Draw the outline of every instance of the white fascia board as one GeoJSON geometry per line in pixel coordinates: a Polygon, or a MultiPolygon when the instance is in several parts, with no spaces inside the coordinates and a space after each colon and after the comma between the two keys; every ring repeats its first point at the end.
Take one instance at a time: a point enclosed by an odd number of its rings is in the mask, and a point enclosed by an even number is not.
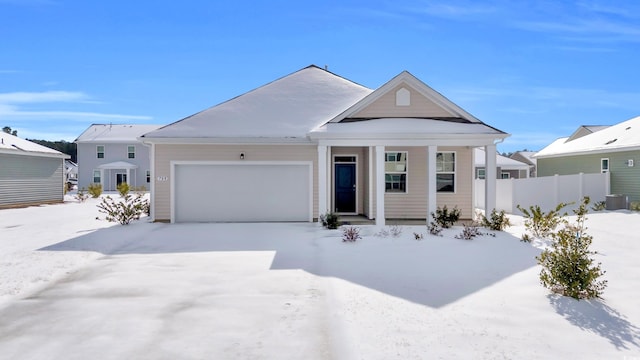
{"type": "Polygon", "coordinates": [[[395,134],[393,137],[387,136],[382,136],[338,138],[337,137],[325,138],[318,138],[318,145],[335,146],[426,146],[430,145],[445,146],[467,146],[472,147],[492,145],[499,139],[496,135],[479,136],[478,134],[468,135],[453,134],[445,136],[429,136],[419,137],[414,134],[406,134],[402,137],[395,134]]]}
{"type": "Polygon", "coordinates": [[[30,151],[13,150],[5,149],[0,149],[0,154],[7,154],[14,155],[23,156],[42,157],[51,158],[70,159],[72,157],[63,153],[50,153],[30,151]]]}
{"type": "Polygon", "coordinates": [[[316,143],[306,137],[302,138],[269,138],[265,137],[245,138],[230,138],[232,137],[224,138],[153,138],[141,137],[137,139],[146,144],[210,144],[239,145],[312,145],[316,143]]]}
{"type": "Polygon", "coordinates": [[[537,154],[533,156],[536,159],[554,158],[563,157],[585,155],[600,154],[633,151],[640,151],[640,144],[639,146],[627,147],[621,148],[601,149],[581,150],[583,151],[568,152],[556,153],[540,155],[537,154]]]}

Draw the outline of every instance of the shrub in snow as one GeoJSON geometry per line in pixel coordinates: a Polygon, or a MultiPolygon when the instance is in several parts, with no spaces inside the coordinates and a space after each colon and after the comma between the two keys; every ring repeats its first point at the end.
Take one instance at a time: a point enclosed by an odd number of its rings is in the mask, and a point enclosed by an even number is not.
{"type": "Polygon", "coordinates": [[[431,235],[442,236],[441,233],[443,229],[441,225],[436,221],[435,220],[435,216],[432,212],[431,214],[434,219],[433,221],[429,222],[428,226],[428,230],[431,235]]]}
{"type": "Polygon", "coordinates": [[[589,249],[593,238],[585,232],[586,228],[584,224],[586,217],[589,198],[585,197],[578,209],[573,211],[577,217],[576,224],[565,224],[564,228],[551,235],[554,241],[550,249],[544,250],[536,259],[543,268],[540,274],[540,280],[543,286],[557,293],[579,299],[600,298],[607,284],[607,280],[597,280],[606,273],[600,269],[600,263],[594,264],[594,260],[589,257],[598,253],[589,249]]]}
{"type": "Polygon", "coordinates": [[[75,198],[80,202],[83,202],[87,200],[89,196],[86,192],[86,189],[82,188],[78,190],[76,196],[75,194],[75,198]]]}
{"type": "Polygon", "coordinates": [[[325,214],[320,216],[320,218],[322,225],[328,229],[337,229],[339,225],[338,222],[338,215],[334,213],[329,212],[325,214]]]}
{"type": "Polygon", "coordinates": [[[561,210],[569,204],[561,203],[556,206],[556,208],[546,213],[537,205],[529,207],[529,210],[523,208],[519,205],[516,207],[522,212],[525,219],[525,228],[532,233],[535,237],[542,238],[548,238],[559,225],[566,224],[566,220],[563,218],[568,214],[565,212],[561,214],[561,210]]]}
{"type": "Polygon", "coordinates": [[[475,237],[484,234],[480,232],[478,223],[472,222],[472,223],[463,225],[464,227],[462,233],[454,236],[456,239],[460,239],[471,240],[475,237]]]}
{"type": "Polygon", "coordinates": [[[499,212],[493,209],[489,218],[481,214],[481,221],[483,226],[491,230],[498,231],[503,231],[506,227],[511,226],[510,220],[506,215],[504,209],[499,212]]]}
{"type": "Polygon", "coordinates": [[[455,224],[459,219],[460,215],[460,211],[456,206],[453,210],[449,210],[445,204],[443,208],[437,207],[435,214],[431,213],[432,219],[433,217],[434,222],[438,223],[442,228],[449,228],[455,224]]]}
{"type": "Polygon", "coordinates": [[[630,203],[630,210],[635,211],[640,211],[640,202],[634,201],[630,203]]]}
{"type": "Polygon", "coordinates": [[[125,182],[123,182],[117,185],[117,190],[121,196],[122,197],[126,196],[129,192],[130,190],[130,186],[125,182]]]}
{"type": "Polygon", "coordinates": [[[524,242],[528,242],[528,243],[532,242],[533,238],[529,235],[530,234],[524,233],[521,238],[521,241],[524,242]]]}
{"type": "Polygon", "coordinates": [[[117,222],[123,225],[128,225],[133,220],[138,220],[142,214],[149,206],[148,201],[143,198],[143,194],[139,193],[135,195],[129,194],[123,196],[122,200],[117,202],[109,196],[104,197],[101,203],[97,205],[99,212],[106,214],[106,220],[110,222],[117,222]]]}
{"type": "Polygon", "coordinates": [[[402,228],[398,225],[393,225],[389,227],[389,231],[390,235],[394,237],[398,237],[400,236],[402,232],[402,228]]]}
{"type": "Polygon", "coordinates": [[[606,209],[606,202],[604,201],[597,201],[599,202],[595,202],[592,206],[592,210],[597,211],[602,211],[606,209]]]}
{"type": "Polygon", "coordinates": [[[92,198],[97,198],[101,195],[102,191],[102,187],[100,184],[91,183],[88,187],[88,191],[92,198]]]}
{"type": "Polygon", "coordinates": [[[359,228],[351,226],[347,226],[342,229],[343,233],[342,238],[343,242],[355,242],[356,240],[361,239],[360,230],[359,228]]]}
{"type": "Polygon", "coordinates": [[[413,233],[415,240],[422,240],[423,238],[423,234],[421,233],[417,233],[415,232],[413,233]]]}

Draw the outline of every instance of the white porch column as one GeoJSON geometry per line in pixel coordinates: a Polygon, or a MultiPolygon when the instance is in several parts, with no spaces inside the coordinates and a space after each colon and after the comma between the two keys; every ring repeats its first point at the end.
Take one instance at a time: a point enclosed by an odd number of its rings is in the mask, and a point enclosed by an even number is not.
{"type": "MultiPolygon", "coordinates": [[[[327,161],[327,157],[328,147],[324,145],[319,145],[318,148],[318,217],[325,215],[328,211],[328,199],[327,172],[328,165],[327,161]]],[[[318,220],[320,222],[319,217],[318,220]]]]}
{"type": "Polygon", "coordinates": [[[373,167],[374,161],[374,147],[369,145],[368,151],[369,149],[368,158],[368,171],[369,169],[368,178],[368,217],[369,221],[373,219],[373,210],[374,188],[374,165],[373,167]]]}
{"type": "Polygon", "coordinates": [[[427,146],[427,208],[426,221],[427,227],[431,220],[431,213],[435,213],[437,208],[437,191],[436,184],[437,186],[436,177],[436,162],[437,146],[433,145],[427,146]]]}
{"type": "Polygon", "coordinates": [[[375,146],[376,166],[376,216],[375,218],[376,222],[376,226],[385,226],[385,156],[385,146],[375,146]]]}
{"type": "Polygon", "coordinates": [[[126,170],[126,177],[127,181],[126,182],[127,184],[131,184],[130,171],[130,170],[128,167],[126,170]]]}
{"type": "Polygon", "coordinates": [[[492,144],[493,145],[485,145],[485,150],[485,216],[489,216],[491,214],[492,210],[496,209],[496,190],[497,176],[496,153],[496,145],[492,144]]]}

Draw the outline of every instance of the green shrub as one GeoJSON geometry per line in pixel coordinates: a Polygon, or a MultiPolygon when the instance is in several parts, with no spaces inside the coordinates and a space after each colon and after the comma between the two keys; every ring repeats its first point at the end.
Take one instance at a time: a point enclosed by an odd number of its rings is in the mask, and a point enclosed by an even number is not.
{"type": "Polygon", "coordinates": [[[586,220],[587,208],[590,199],[585,196],[578,209],[573,211],[577,217],[576,224],[565,224],[564,228],[551,235],[554,241],[551,248],[544,250],[537,258],[538,264],[542,266],[540,277],[541,284],[545,287],[556,293],[578,299],[600,298],[607,284],[607,280],[597,280],[606,273],[600,269],[600,263],[594,264],[594,260],[590,256],[598,253],[589,249],[593,238],[585,232],[586,228],[584,224],[586,220]]]}
{"type": "Polygon", "coordinates": [[[88,187],[88,192],[91,196],[93,198],[97,198],[101,195],[102,191],[102,187],[101,184],[91,183],[88,187]]]}
{"type": "Polygon", "coordinates": [[[144,212],[148,209],[149,205],[147,200],[143,198],[144,194],[135,194],[137,195],[127,194],[122,197],[122,200],[117,202],[109,196],[104,197],[101,203],[97,205],[99,212],[106,214],[106,220],[110,222],[117,222],[123,225],[128,225],[133,220],[138,220],[144,212]]]}
{"type": "Polygon", "coordinates": [[[328,229],[337,229],[339,225],[338,219],[338,215],[334,213],[329,212],[324,215],[321,215],[320,218],[322,225],[328,229]]]}
{"type": "Polygon", "coordinates": [[[561,214],[561,210],[569,204],[561,203],[557,205],[555,209],[551,210],[547,213],[543,212],[539,205],[530,206],[528,210],[523,208],[519,205],[516,207],[522,212],[525,219],[525,228],[529,231],[536,237],[541,238],[548,238],[559,225],[567,222],[564,218],[568,214],[565,212],[561,214]]]}
{"type": "Polygon", "coordinates": [[[606,202],[604,201],[597,201],[599,202],[595,202],[592,206],[592,210],[597,211],[602,211],[606,209],[606,202]]]}
{"type": "Polygon", "coordinates": [[[504,209],[499,212],[493,209],[489,218],[481,214],[481,224],[485,227],[495,231],[502,231],[511,225],[509,218],[506,215],[504,209]]]}
{"type": "Polygon", "coordinates": [[[630,210],[635,211],[640,211],[640,202],[636,201],[632,201],[631,203],[630,201],[630,210]]]}
{"type": "Polygon", "coordinates": [[[123,197],[128,194],[130,190],[130,186],[125,182],[121,182],[121,183],[117,185],[117,190],[122,197],[123,197]]]}
{"type": "Polygon", "coordinates": [[[453,210],[449,210],[445,204],[442,208],[438,207],[435,213],[430,213],[434,221],[443,228],[449,228],[455,224],[459,219],[460,215],[460,211],[456,206],[453,210]]]}

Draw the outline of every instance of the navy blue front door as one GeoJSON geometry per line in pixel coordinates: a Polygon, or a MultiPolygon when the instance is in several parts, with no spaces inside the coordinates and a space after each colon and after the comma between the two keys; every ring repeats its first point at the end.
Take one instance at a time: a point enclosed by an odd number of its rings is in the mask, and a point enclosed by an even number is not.
{"type": "Polygon", "coordinates": [[[335,212],[352,213],[356,212],[356,169],[355,164],[339,164],[335,164],[335,212]]]}

